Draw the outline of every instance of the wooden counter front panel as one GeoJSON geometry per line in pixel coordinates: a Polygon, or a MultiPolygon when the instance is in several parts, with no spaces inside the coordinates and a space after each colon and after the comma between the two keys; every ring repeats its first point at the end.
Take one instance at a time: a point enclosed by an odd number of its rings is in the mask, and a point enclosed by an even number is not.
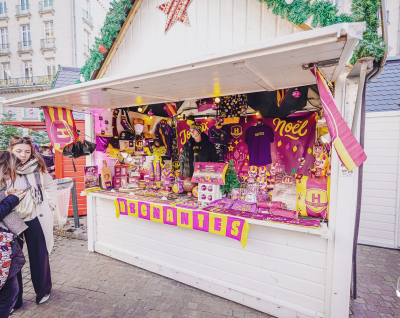
{"type": "Polygon", "coordinates": [[[280,317],[292,317],[292,310],[300,317],[312,317],[323,316],[327,259],[327,241],[313,235],[265,227],[251,224],[246,248],[242,249],[241,244],[229,238],[209,233],[171,226],[123,215],[117,220],[113,200],[96,198],[96,237],[95,250],[107,255],[221,296],[280,317]],[[232,290],[252,297],[258,301],[253,302],[242,297],[230,295],[232,290]],[[196,279],[207,283],[200,286],[196,279]]]}

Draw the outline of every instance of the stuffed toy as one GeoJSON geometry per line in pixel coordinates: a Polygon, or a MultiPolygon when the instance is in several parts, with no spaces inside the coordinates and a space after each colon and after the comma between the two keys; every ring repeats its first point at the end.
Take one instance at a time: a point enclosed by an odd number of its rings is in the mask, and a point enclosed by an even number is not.
{"type": "Polygon", "coordinates": [[[321,152],[316,154],[315,161],[315,168],[313,169],[309,169],[309,172],[312,178],[326,178],[327,176],[327,172],[329,164],[329,159],[328,155],[324,152],[321,152]]]}

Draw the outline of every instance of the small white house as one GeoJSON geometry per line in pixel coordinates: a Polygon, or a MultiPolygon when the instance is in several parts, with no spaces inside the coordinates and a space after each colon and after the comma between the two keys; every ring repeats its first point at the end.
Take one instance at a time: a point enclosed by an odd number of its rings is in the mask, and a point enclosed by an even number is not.
{"type": "Polygon", "coordinates": [[[366,122],[365,149],[368,158],[364,165],[362,206],[360,228],[358,242],[362,244],[391,248],[399,248],[400,244],[399,220],[400,208],[400,194],[399,190],[400,178],[399,164],[400,136],[400,56],[389,57],[380,76],[367,85],[367,94],[366,105],[367,109],[366,122]]]}

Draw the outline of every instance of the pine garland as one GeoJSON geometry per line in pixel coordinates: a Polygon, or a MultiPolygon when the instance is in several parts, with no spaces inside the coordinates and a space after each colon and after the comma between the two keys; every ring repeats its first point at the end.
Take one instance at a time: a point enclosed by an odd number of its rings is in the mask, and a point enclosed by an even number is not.
{"type": "MultiPolygon", "coordinates": [[[[111,3],[111,7],[109,11],[106,16],[104,24],[100,32],[100,38],[96,37],[93,45],[90,51],[90,57],[86,61],[80,72],[82,74],[86,81],[89,81],[92,74],[96,69],[98,69],[101,62],[104,58],[104,55],[98,49],[100,45],[104,45],[108,49],[110,49],[113,43],[113,39],[118,37],[118,34],[121,28],[120,21],[125,21],[127,16],[125,11],[125,7],[130,8],[132,7],[130,0],[116,0],[111,3]]],[[[76,84],[81,83],[81,81],[77,79],[76,84]]]]}
{"type": "Polygon", "coordinates": [[[378,17],[378,12],[381,6],[381,0],[353,0],[352,5],[352,14],[338,14],[337,6],[326,0],[321,1],[301,0],[294,0],[292,4],[287,4],[285,0],[258,0],[261,2],[265,2],[268,8],[272,9],[273,13],[297,25],[301,25],[312,16],[311,26],[314,28],[319,27],[323,27],[334,24],[345,22],[359,22],[366,21],[367,27],[362,40],[360,40],[354,52],[351,62],[353,64],[360,58],[373,56],[377,60],[384,55],[386,48],[386,44],[382,41],[382,37],[378,36],[377,31],[380,25],[378,17]]]}
{"type": "MultiPolygon", "coordinates": [[[[377,13],[381,5],[381,0],[353,0],[352,7],[352,14],[338,14],[337,6],[326,0],[319,1],[305,0],[294,0],[293,3],[288,5],[284,0],[259,0],[260,3],[265,2],[268,8],[270,8],[274,14],[297,25],[301,25],[312,17],[311,27],[316,28],[344,22],[359,22],[366,21],[367,29],[362,39],[359,43],[354,52],[351,62],[353,64],[360,58],[372,56],[377,60],[384,55],[386,48],[386,44],[382,41],[382,37],[378,36],[377,31],[380,25],[377,13]]],[[[113,38],[117,38],[121,27],[120,21],[126,21],[126,16],[125,7],[132,8],[130,0],[116,0],[111,3],[111,7],[107,15],[102,29],[100,38],[96,37],[95,42],[90,52],[90,56],[82,68],[80,73],[84,76],[85,80],[89,81],[92,74],[99,66],[105,56],[98,49],[100,45],[104,45],[108,49],[112,48],[113,38]]],[[[76,83],[82,83],[78,79],[76,83]]]]}
{"type": "Polygon", "coordinates": [[[49,89],[53,89],[56,79],[60,70],[61,65],[59,63],[58,68],[56,74],[54,75],[51,83],[51,88],[49,89]]]}

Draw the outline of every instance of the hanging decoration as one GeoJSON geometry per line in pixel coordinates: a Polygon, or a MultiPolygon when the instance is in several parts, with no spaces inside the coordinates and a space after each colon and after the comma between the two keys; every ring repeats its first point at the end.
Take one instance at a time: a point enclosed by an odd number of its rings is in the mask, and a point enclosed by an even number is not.
{"type": "Polygon", "coordinates": [[[187,13],[186,11],[189,5],[192,1],[193,0],[169,0],[169,2],[157,7],[158,9],[162,11],[167,15],[167,19],[165,27],[165,33],[167,33],[171,27],[175,24],[176,20],[188,26],[190,25],[187,13]]]}
{"type": "Polygon", "coordinates": [[[99,51],[102,53],[106,53],[107,49],[104,45],[100,45],[99,47],[99,51]]]}

